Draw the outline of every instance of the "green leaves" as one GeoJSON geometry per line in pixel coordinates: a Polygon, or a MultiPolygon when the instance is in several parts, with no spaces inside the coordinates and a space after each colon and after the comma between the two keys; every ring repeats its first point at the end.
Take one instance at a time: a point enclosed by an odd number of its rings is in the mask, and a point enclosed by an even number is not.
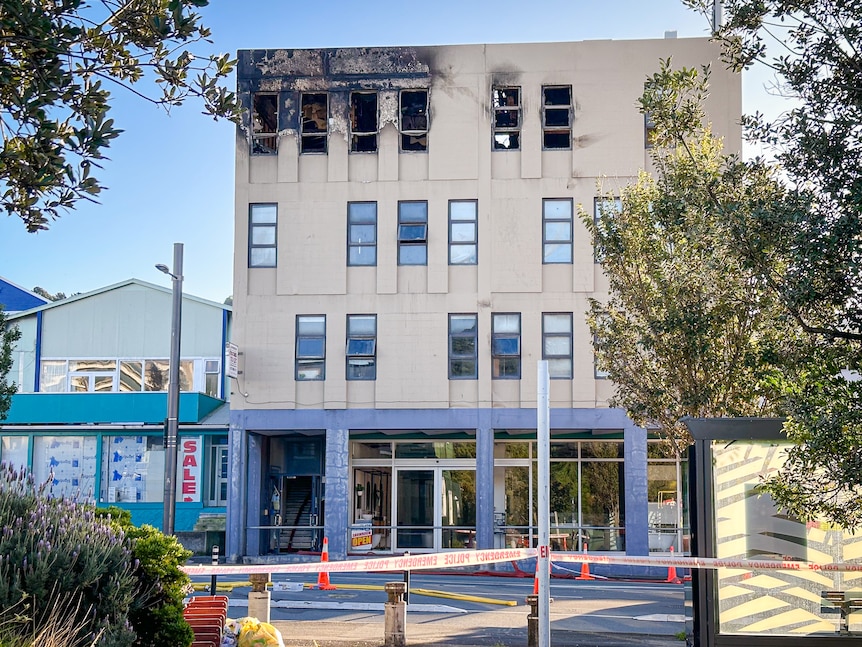
{"type": "Polygon", "coordinates": [[[202,0],[130,0],[117,4],[86,4],[80,0],[44,3],[33,0],[0,0],[0,128],[3,134],[3,147],[0,151],[0,203],[7,213],[21,218],[29,232],[47,229],[51,221],[82,200],[95,200],[103,188],[91,171],[121,131],[108,116],[111,94],[101,86],[104,79],[168,110],[194,97],[202,101],[206,114],[239,122],[240,107],[235,95],[220,85],[233,70],[234,62],[226,55],[197,56],[181,46],[208,39],[209,33],[194,10],[209,4],[202,0]],[[155,81],[156,95],[137,89],[136,83],[155,81]]]}
{"type": "Polygon", "coordinates": [[[3,310],[2,304],[0,304],[0,421],[4,420],[11,403],[11,396],[17,392],[17,386],[15,382],[8,381],[7,376],[12,367],[12,354],[15,343],[20,339],[21,333],[17,326],[8,327],[7,317],[3,310]]]}

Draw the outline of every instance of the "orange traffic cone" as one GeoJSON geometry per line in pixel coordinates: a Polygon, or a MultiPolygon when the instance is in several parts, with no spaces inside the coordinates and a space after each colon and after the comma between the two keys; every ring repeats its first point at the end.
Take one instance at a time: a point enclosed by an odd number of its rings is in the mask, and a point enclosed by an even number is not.
{"type": "MultiPolygon", "coordinates": [[[[320,571],[318,577],[317,588],[321,590],[334,590],[338,588],[331,584],[328,571],[320,571]]],[[[323,543],[323,547],[321,557],[321,563],[328,563],[328,539],[324,536],[323,543]]]]}
{"type": "MultiPolygon", "coordinates": [[[[666,583],[677,583],[677,584],[681,582],[680,578],[678,578],[675,565],[668,566],[668,572],[667,576],[666,583]]],[[[671,558],[675,557],[674,556],[674,547],[671,545],[669,549],[671,554],[671,558]]]]}
{"type": "Polygon", "coordinates": [[[534,578],[533,595],[538,595],[539,591],[539,581],[538,577],[539,571],[539,565],[540,561],[538,557],[537,558],[535,576],[534,578]]]}
{"type": "MultiPolygon", "coordinates": [[[[582,562],[581,570],[579,576],[574,579],[579,580],[592,580],[595,578],[590,575],[589,568],[589,564],[586,562],[582,562]]],[[[585,555],[588,551],[587,546],[588,545],[584,544],[583,551],[585,555]]]]}

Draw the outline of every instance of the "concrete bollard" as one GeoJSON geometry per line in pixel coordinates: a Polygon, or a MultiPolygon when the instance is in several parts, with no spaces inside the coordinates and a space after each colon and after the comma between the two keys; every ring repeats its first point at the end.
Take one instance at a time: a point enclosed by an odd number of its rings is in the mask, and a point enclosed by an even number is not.
{"type": "Polygon", "coordinates": [[[539,618],[538,607],[538,595],[528,595],[526,598],[526,602],[530,607],[530,612],[527,618],[527,625],[528,647],[538,647],[539,640],[538,629],[539,618]]]}
{"type": "Polygon", "coordinates": [[[270,623],[270,603],[271,593],[265,588],[270,579],[270,574],[250,574],[249,578],[253,588],[249,594],[248,607],[248,615],[257,619],[262,622],[270,623]]]}
{"type": "Polygon", "coordinates": [[[407,585],[403,582],[389,582],[383,587],[389,597],[384,606],[384,647],[406,647],[406,604],[403,598],[407,585]]]}

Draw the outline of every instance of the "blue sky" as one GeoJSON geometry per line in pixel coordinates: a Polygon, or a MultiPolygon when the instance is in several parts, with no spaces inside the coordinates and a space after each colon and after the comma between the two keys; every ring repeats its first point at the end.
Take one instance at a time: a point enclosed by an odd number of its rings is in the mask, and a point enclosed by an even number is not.
{"type": "MultiPolygon", "coordinates": [[[[172,264],[173,242],[184,243],[184,292],[220,302],[232,294],[234,126],[203,116],[195,103],[174,109],[169,115],[118,87],[110,115],[125,132],[112,143],[107,164],[98,176],[105,187],[98,204],[82,204],[53,223],[48,231],[28,235],[20,219],[0,215],[0,275],[28,290],[38,285],[52,292],[83,293],[133,277],[169,286],[171,281],[153,267],[157,263],[172,264]]],[[[425,3],[407,3],[390,0],[337,0],[324,3],[271,0],[214,0],[200,12],[212,31],[213,45],[202,51],[235,53],[238,49],[561,41],[603,39],[663,38],[665,31],[676,30],[679,37],[706,36],[709,26],[706,18],[685,8],[679,0],[552,0],[525,2],[510,0],[441,0],[425,3]]],[[[744,82],[744,111],[762,110],[762,82],[744,82]]]]}

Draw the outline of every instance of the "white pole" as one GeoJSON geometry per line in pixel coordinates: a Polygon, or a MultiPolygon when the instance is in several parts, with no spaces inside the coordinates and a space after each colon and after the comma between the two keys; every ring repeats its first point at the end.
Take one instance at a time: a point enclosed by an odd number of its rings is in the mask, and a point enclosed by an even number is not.
{"type": "Polygon", "coordinates": [[[722,27],[723,23],[723,4],[722,0],[713,0],[713,22],[712,26],[714,35],[722,27]]]}
{"type": "Polygon", "coordinates": [[[548,360],[540,360],[538,364],[537,397],[538,494],[538,544],[539,554],[537,567],[539,588],[538,599],[538,647],[550,647],[550,619],[549,615],[550,593],[550,563],[549,554],[550,516],[549,512],[550,498],[550,468],[549,379],[548,360]]]}

